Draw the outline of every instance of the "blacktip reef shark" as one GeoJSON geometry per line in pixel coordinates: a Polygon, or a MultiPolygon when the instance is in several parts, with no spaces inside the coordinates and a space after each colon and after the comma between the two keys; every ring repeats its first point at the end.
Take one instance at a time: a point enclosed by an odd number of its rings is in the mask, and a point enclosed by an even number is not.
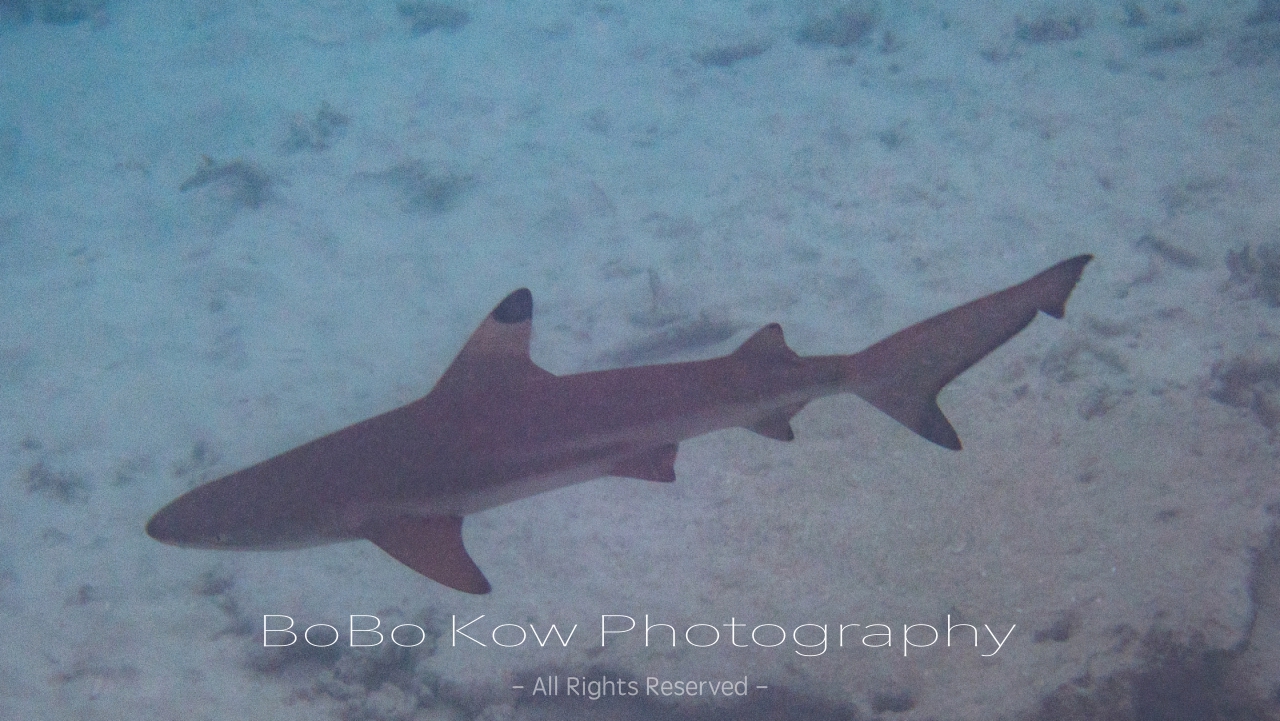
{"type": "Polygon", "coordinates": [[[841,393],[856,394],[922,437],[945,448],[960,450],[959,437],[936,403],[937,394],[950,381],[1027,326],[1040,311],[1061,319],[1068,298],[1092,256],[1082,255],[1061,262],[1026,281],[915,324],[855,354],[801,357],[788,346],[778,323],[764,326],[729,355],[708,360],[644,366],[557,376],[530,359],[532,296],[528,288],[512,292],[487,316],[426,397],[342,429],[250,467],[192,489],[157,512],[145,528],[150,537],[176,546],[250,550],[285,549],[365,538],[420,574],[459,591],[482,595],[492,588],[463,545],[463,516],[541,493],[608,475],[672,483],[679,442],[720,429],[743,427],[774,440],[794,440],[790,419],[814,398],[841,393]]]}

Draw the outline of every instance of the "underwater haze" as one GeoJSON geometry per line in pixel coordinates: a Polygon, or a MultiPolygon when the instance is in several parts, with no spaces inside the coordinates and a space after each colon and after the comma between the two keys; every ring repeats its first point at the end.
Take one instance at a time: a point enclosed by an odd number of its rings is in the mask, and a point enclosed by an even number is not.
{"type": "Polygon", "coordinates": [[[431,721],[557,719],[1017,721],[1280,719],[1280,0],[1271,0],[0,0],[0,684],[2,719],[431,721]],[[494,590],[470,596],[420,576],[367,541],[254,552],[176,548],[147,537],[147,519],[181,493],[426,395],[485,315],[517,287],[533,291],[532,361],[557,375],[723,356],[771,321],[800,355],[851,354],[900,329],[1084,253],[1094,254],[1060,321],[1044,316],[948,386],[938,400],[965,445],[959,453],[931,444],[851,394],[814,401],[795,417],[789,444],[736,428],[680,443],[674,484],[604,477],[467,516],[463,537],[494,590]]]}

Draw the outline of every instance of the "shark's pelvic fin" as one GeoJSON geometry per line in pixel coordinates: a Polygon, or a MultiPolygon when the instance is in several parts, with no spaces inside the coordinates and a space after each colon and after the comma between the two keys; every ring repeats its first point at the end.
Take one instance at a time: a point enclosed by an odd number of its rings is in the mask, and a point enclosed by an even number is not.
{"type": "Polygon", "coordinates": [[[365,537],[397,560],[421,574],[451,588],[471,594],[487,594],[491,589],[490,584],[466,551],[461,534],[462,518],[458,516],[419,517],[413,516],[397,516],[390,519],[373,522],[365,532],[365,537]]]}
{"type": "Polygon", "coordinates": [[[961,445],[958,436],[937,405],[936,395],[950,381],[1024,328],[1042,311],[1056,318],[1064,317],[1066,302],[1092,255],[1081,255],[1062,262],[1024,282],[922,321],[887,338],[851,357],[851,390],[919,435],[943,447],[959,451],[961,445]]]}
{"type": "Polygon", "coordinates": [[[609,471],[609,475],[659,482],[675,482],[674,464],[678,451],[678,443],[668,443],[619,460],[609,471]]]}

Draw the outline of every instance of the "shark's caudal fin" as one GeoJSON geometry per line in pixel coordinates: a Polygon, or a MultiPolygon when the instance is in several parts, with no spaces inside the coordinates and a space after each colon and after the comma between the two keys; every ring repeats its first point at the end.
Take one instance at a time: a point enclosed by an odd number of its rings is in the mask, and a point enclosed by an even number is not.
{"type": "Polygon", "coordinates": [[[979,299],[911,326],[850,357],[850,389],[919,435],[946,448],[959,450],[961,446],[958,436],[937,405],[936,395],[950,381],[1024,328],[1042,311],[1056,318],[1063,317],[1067,300],[1092,255],[1081,255],[1062,262],[1022,283],[979,299]]]}

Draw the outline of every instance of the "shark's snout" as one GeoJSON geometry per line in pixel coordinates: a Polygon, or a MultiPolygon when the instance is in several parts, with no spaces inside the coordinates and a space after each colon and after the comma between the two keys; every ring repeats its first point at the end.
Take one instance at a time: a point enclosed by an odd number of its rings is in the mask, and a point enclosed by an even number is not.
{"type": "Polygon", "coordinates": [[[155,513],[147,523],[145,529],[147,535],[156,540],[169,545],[188,547],[217,547],[223,539],[217,533],[215,517],[208,509],[202,509],[188,494],[178,498],[155,513]]]}
{"type": "Polygon", "coordinates": [[[175,525],[173,515],[170,511],[171,506],[167,506],[158,512],[147,522],[145,530],[148,536],[160,542],[179,546],[182,542],[181,535],[175,525]]]}
{"type": "MultiPolygon", "coordinates": [[[[187,548],[261,550],[305,547],[326,539],[324,519],[315,523],[292,504],[273,504],[256,497],[246,498],[242,474],[232,475],[193,489],[159,510],[146,524],[145,530],[148,536],[165,544],[187,548]]],[[[349,540],[344,537],[333,540],[349,540]]]]}

